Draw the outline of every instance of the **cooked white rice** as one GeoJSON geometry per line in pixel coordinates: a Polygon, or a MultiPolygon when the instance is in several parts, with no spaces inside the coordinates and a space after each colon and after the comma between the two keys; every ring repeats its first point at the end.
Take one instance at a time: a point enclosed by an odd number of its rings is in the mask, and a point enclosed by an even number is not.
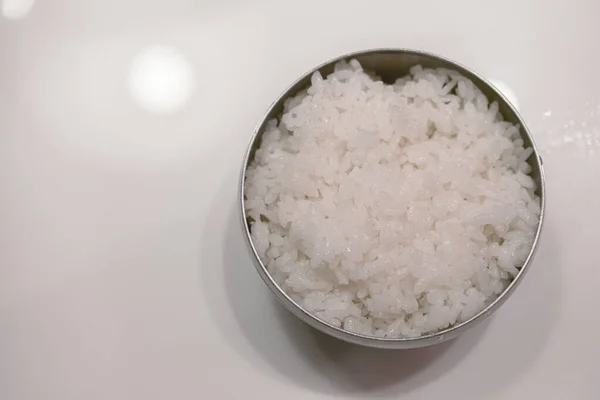
{"type": "Polygon", "coordinates": [[[364,72],[358,62],[338,63],[334,73],[323,79],[319,73],[313,74],[311,87],[286,103],[282,118],[270,122],[245,178],[245,208],[251,224],[251,236],[258,255],[278,284],[301,306],[326,322],[349,331],[380,337],[414,337],[434,332],[470,318],[503,291],[525,261],[533,241],[540,215],[540,204],[526,159],[533,153],[519,137],[519,127],[503,121],[496,104],[491,104],[472,82],[452,70],[413,68],[409,75],[390,86],[364,72]]]}

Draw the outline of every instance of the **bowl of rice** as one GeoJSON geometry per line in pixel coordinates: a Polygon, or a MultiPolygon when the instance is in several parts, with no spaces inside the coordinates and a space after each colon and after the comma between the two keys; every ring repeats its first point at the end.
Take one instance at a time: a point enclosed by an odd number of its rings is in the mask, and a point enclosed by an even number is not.
{"type": "Polygon", "coordinates": [[[255,130],[243,163],[239,193],[244,235],[258,273],[287,310],[318,330],[348,342],[379,348],[416,348],[452,339],[483,320],[507,300],[524,277],[532,260],[542,227],[545,199],[543,164],[526,125],[510,102],[496,89],[476,73],[448,59],[420,51],[401,49],[375,49],[344,55],[316,67],[296,81],[273,104],[255,130]]]}

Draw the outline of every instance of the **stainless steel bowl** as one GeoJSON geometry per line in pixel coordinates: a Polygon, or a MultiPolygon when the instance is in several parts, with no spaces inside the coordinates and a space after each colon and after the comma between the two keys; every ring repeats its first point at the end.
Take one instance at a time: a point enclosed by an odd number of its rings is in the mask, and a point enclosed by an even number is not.
{"type": "Polygon", "coordinates": [[[536,249],[544,218],[545,200],[545,186],[542,160],[534,144],[531,134],[517,111],[502,94],[483,78],[465,67],[445,58],[425,52],[405,49],[374,49],[347,54],[331,60],[306,73],[288,88],[271,106],[255,130],[243,162],[240,185],[240,202],[243,230],[254,263],[258,272],[266,284],[287,309],[307,324],[329,335],[348,342],[371,347],[401,349],[421,347],[443,342],[452,339],[481,322],[505,302],[523,279],[532,261],[536,249]],[[261,137],[269,120],[281,116],[285,100],[294,96],[310,85],[311,75],[318,70],[324,77],[332,73],[337,61],[357,59],[365,70],[373,71],[386,82],[393,82],[398,78],[406,75],[411,67],[415,65],[432,68],[441,67],[457,71],[469,79],[492,101],[496,101],[504,119],[520,126],[520,133],[526,145],[533,148],[534,152],[528,160],[532,168],[532,176],[537,184],[537,194],[541,200],[541,215],[534,242],[527,259],[517,275],[500,296],[479,313],[470,319],[438,332],[414,338],[387,339],[352,333],[324,322],[308,312],[295,302],[276,284],[259,258],[251,238],[244,205],[244,189],[245,173],[261,141],[261,137]]]}

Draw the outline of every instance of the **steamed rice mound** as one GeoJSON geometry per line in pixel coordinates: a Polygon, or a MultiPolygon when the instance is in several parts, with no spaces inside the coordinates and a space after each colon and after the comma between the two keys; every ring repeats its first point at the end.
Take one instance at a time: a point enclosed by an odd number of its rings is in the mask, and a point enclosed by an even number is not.
{"type": "Polygon", "coordinates": [[[326,80],[316,72],[308,89],[286,103],[281,119],[270,121],[245,177],[245,208],[255,249],[275,281],[300,305],[325,322],[355,333],[387,338],[412,337],[434,332],[473,317],[503,291],[527,258],[539,223],[540,202],[527,160],[534,150],[525,147],[516,125],[503,121],[496,103],[491,104],[472,82],[452,70],[412,68],[409,75],[389,85],[363,71],[358,62],[340,63],[326,80]]]}

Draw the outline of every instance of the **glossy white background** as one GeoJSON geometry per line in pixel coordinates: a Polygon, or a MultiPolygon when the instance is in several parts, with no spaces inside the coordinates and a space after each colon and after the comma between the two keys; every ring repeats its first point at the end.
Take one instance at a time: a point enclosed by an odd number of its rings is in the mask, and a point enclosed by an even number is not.
{"type": "Polygon", "coordinates": [[[600,399],[600,348],[596,334],[599,330],[600,282],[597,273],[597,222],[600,218],[600,23],[600,3],[596,0],[311,1],[296,2],[259,0],[0,0],[0,311],[0,400],[268,398],[272,399],[385,398],[435,399],[600,399]],[[258,277],[244,248],[236,208],[238,174],[243,154],[254,127],[272,100],[301,73],[334,56],[359,49],[388,46],[425,49],[457,60],[511,90],[544,156],[548,188],[547,218],[537,258],[522,286],[491,320],[448,345],[406,352],[375,351],[346,345],[313,332],[281,310],[258,277]]]}

